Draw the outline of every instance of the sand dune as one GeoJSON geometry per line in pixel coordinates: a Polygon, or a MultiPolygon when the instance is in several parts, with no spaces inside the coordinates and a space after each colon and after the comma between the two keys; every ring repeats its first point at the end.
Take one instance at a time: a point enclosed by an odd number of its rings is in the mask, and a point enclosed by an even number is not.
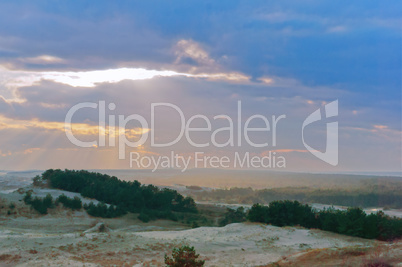
{"type": "MultiPolygon", "coordinates": [[[[318,262],[334,266],[341,265],[357,266],[381,249],[387,251],[386,258],[396,265],[402,257],[401,242],[389,243],[339,235],[318,230],[292,227],[278,227],[254,223],[243,223],[231,224],[224,227],[203,227],[191,229],[186,225],[176,222],[162,220],[146,223],[139,221],[133,213],[116,219],[101,219],[93,218],[83,211],[74,212],[60,207],[51,210],[48,215],[42,216],[33,211],[21,201],[26,190],[33,190],[33,194],[42,197],[49,193],[56,197],[63,193],[71,197],[79,194],[59,190],[32,188],[25,179],[15,180],[11,179],[2,179],[3,190],[0,194],[1,209],[0,210],[0,266],[7,266],[103,266],[163,266],[164,254],[170,254],[173,248],[183,244],[194,246],[196,250],[206,262],[206,266],[269,266],[274,263],[284,266],[313,266],[318,262]],[[10,202],[15,202],[14,214],[7,215],[6,211],[10,202]],[[100,222],[104,223],[109,231],[102,233],[97,231],[100,222]],[[22,190],[14,190],[19,186],[25,186],[22,190]]],[[[84,203],[91,200],[83,198],[84,203]]]]}

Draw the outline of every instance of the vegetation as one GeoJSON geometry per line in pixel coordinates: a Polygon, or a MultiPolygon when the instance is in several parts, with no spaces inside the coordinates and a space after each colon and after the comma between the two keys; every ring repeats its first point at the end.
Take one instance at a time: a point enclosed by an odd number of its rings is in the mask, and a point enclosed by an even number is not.
{"type": "MultiPolygon", "coordinates": [[[[88,213],[93,216],[110,218],[123,215],[127,212],[140,213],[139,218],[145,221],[164,218],[176,221],[178,219],[174,212],[197,213],[197,208],[193,199],[189,197],[184,197],[175,190],[167,189],[161,189],[152,185],[142,185],[137,181],[130,182],[126,181],[121,181],[117,177],[113,177],[103,174],[85,171],[64,170],[56,170],[50,169],[43,173],[41,177],[35,177],[35,183],[41,185],[46,184],[51,187],[73,192],[81,193],[82,196],[95,199],[101,202],[97,205],[91,204],[84,206],[88,213]],[[105,203],[112,205],[108,207],[105,203]]],[[[70,205],[70,202],[65,205],[70,205]]]]}
{"type": "Polygon", "coordinates": [[[176,214],[169,210],[164,211],[154,210],[148,210],[144,209],[137,218],[141,220],[141,221],[146,222],[153,220],[160,219],[166,219],[174,221],[178,221],[178,218],[176,214]]]}
{"type": "Polygon", "coordinates": [[[393,183],[381,184],[368,181],[362,184],[358,189],[339,188],[333,189],[319,189],[303,187],[292,187],[276,188],[257,190],[250,188],[213,189],[212,191],[192,191],[192,197],[201,201],[216,201],[228,203],[252,204],[259,203],[267,204],[273,201],[282,200],[296,200],[305,203],[319,203],[333,205],[367,207],[379,207],[402,208],[402,188],[400,184],[393,183]]]}
{"type": "Polygon", "coordinates": [[[165,263],[167,266],[178,267],[197,267],[204,266],[205,262],[205,260],[198,260],[199,254],[196,254],[194,247],[190,247],[190,246],[185,245],[178,248],[174,248],[172,253],[172,257],[168,257],[165,253],[165,263]]]}
{"type": "MultiPolygon", "coordinates": [[[[64,195],[59,196],[54,203],[50,193],[44,198],[33,197],[30,191],[24,197],[24,202],[30,205],[41,214],[47,214],[49,209],[61,202],[64,207],[79,211],[83,207],[92,216],[110,218],[121,216],[128,212],[139,213],[138,218],[144,222],[148,222],[157,219],[167,219],[188,224],[194,228],[203,225],[215,225],[214,220],[220,216],[219,225],[223,226],[230,223],[242,222],[246,220],[271,224],[277,226],[300,226],[308,228],[316,228],[341,234],[372,239],[387,240],[402,238],[402,219],[385,215],[382,211],[368,215],[360,208],[350,208],[346,210],[326,209],[321,211],[317,211],[307,204],[302,204],[296,200],[277,200],[271,202],[266,206],[255,203],[247,213],[243,208],[233,209],[227,209],[222,218],[222,212],[209,208],[202,208],[198,210],[194,201],[191,197],[184,197],[175,190],[167,189],[160,189],[152,185],[142,185],[137,181],[129,182],[120,180],[115,177],[86,171],[58,170],[48,170],[39,177],[35,177],[35,182],[43,186],[48,186],[78,193],[85,197],[94,198],[100,202],[96,205],[92,202],[83,206],[79,196],[72,199],[64,195]]],[[[233,193],[232,197],[236,195],[248,196],[243,199],[254,202],[262,197],[269,191],[271,195],[275,191],[263,190],[256,191],[250,188],[236,188],[228,190],[220,190],[224,194],[233,193]]],[[[283,193],[282,198],[292,195],[296,198],[305,198],[310,191],[302,189],[291,189],[276,189],[278,194],[274,198],[279,198],[279,192],[283,193]]],[[[175,255],[187,255],[190,251],[177,250],[175,255]]],[[[325,197],[325,191],[318,190],[315,195],[325,197]]],[[[214,194],[218,191],[214,191],[210,194],[214,194]]]]}
{"type": "Polygon", "coordinates": [[[358,208],[350,208],[346,211],[340,210],[336,210],[332,208],[317,212],[308,205],[303,205],[296,201],[284,200],[286,201],[276,201],[272,202],[267,206],[263,206],[259,204],[254,204],[248,213],[247,218],[253,222],[261,222],[278,226],[293,226],[297,225],[309,228],[316,228],[341,234],[366,238],[370,239],[389,240],[397,239],[402,237],[402,219],[396,217],[392,218],[380,211],[375,214],[366,215],[362,209],[358,208]]]}
{"type": "Polygon", "coordinates": [[[37,187],[42,187],[46,186],[46,184],[39,175],[36,175],[33,179],[33,185],[37,187]]]}
{"type": "Polygon", "coordinates": [[[80,199],[77,196],[73,199],[66,197],[64,194],[60,196],[55,200],[57,201],[53,201],[53,196],[52,198],[51,194],[47,194],[44,198],[40,198],[38,197],[32,198],[32,191],[27,191],[23,199],[24,203],[30,206],[41,214],[47,214],[49,208],[53,208],[59,204],[57,203],[63,203],[64,206],[73,209],[73,210],[82,208],[82,204],[80,199]]]}
{"type": "Polygon", "coordinates": [[[23,199],[26,204],[31,205],[31,207],[37,211],[41,214],[47,214],[48,212],[48,208],[50,208],[54,207],[53,197],[49,194],[47,194],[45,198],[40,198],[38,197],[32,198],[32,194],[31,192],[27,192],[23,199]]]}
{"type": "Polygon", "coordinates": [[[365,267],[390,267],[394,266],[390,264],[387,259],[379,258],[375,259],[373,259],[365,262],[362,266],[365,267]]]}
{"type": "Polygon", "coordinates": [[[297,225],[302,226],[308,228],[312,228],[317,226],[315,215],[311,207],[307,205],[303,205],[296,201],[290,201],[275,201],[270,203],[269,206],[262,206],[258,204],[254,205],[249,212],[248,217],[249,221],[255,221],[267,223],[277,226],[293,226],[297,225]]]}
{"type": "Polygon", "coordinates": [[[126,212],[126,211],[120,208],[113,205],[106,206],[108,205],[104,204],[106,203],[100,202],[96,205],[92,202],[88,203],[90,204],[84,204],[84,208],[87,212],[90,215],[95,217],[112,218],[119,217],[127,213],[126,212]]]}
{"type": "Polygon", "coordinates": [[[235,210],[236,209],[227,208],[227,209],[224,215],[224,218],[219,221],[219,226],[224,226],[228,224],[235,223],[243,222],[246,221],[246,214],[243,207],[239,207],[239,208],[235,210]]]}
{"type": "MultiPolygon", "coordinates": [[[[13,202],[11,202],[8,206],[7,215],[17,214],[16,207],[15,203],[13,202]]],[[[1,202],[0,209],[0,210],[4,208],[5,208],[4,203],[3,204],[1,198],[0,200],[0,204],[1,202]]]]}
{"type": "Polygon", "coordinates": [[[104,203],[100,202],[96,205],[92,202],[82,205],[81,199],[77,196],[70,198],[63,194],[61,195],[53,202],[53,197],[49,194],[44,198],[40,198],[38,197],[32,198],[32,192],[27,192],[23,199],[26,204],[31,205],[32,208],[36,210],[41,214],[47,214],[49,208],[53,208],[61,203],[66,208],[74,210],[79,210],[83,208],[86,210],[89,215],[96,217],[112,218],[121,216],[127,213],[123,210],[113,205],[109,205],[109,206],[104,203]]]}
{"type": "Polygon", "coordinates": [[[78,210],[82,209],[82,202],[80,198],[76,196],[73,198],[72,199],[62,194],[56,200],[56,206],[58,203],[62,203],[64,207],[69,208],[73,210],[78,210]]]}

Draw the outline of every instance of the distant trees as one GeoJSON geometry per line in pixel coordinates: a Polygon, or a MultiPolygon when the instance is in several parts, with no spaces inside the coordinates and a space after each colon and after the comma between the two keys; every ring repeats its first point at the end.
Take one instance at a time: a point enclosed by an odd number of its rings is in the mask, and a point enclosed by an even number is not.
{"type": "Polygon", "coordinates": [[[30,191],[26,192],[26,193],[23,198],[24,203],[26,204],[30,204],[32,200],[32,193],[33,192],[30,191]]]}
{"type": "Polygon", "coordinates": [[[54,207],[53,197],[49,194],[47,194],[45,198],[40,198],[38,197],[32,198],[32,194],[31,192],[27,192],[23,199],[26,204],[31,205],[31,207],[37,211],[41,214],[47,214],[48,212],[48,208],[50,208],[54,207]]]}
{"type": "Polygon", "coordinates": [[[249,211],[247,217],[250,221],[267,223],[277,226],[292,226],[299,225],[308,228],[316,228],[341,234],[372,239],[387,240],[397,239],[402,237],[402,219],[396,217],[392,218],[384,215],[381,211],[374,214],[366,215],[362,209],[358,208],[350,208],[346,211],[336,210],[332,208],[323,210],[318,212],[314,210],[308,205],[303,205],[297,201],[292,201],[286,200],[284,201],[276,201],[272,202],[267,206],[263,206],[259,204],[254,204],[249,211]]]}
{"type": "Polygon", "coordinates": [[[253,222],[269,223],[269,210],[268,206],[261,205],[258,203],[256,204],[254,204],[247,214],[247,219],[253,222]]]}
{"type": "Polygon", "coordinates": [[[33,185],[38,187],[42,187],[46,186],[46,181],[42,180],[42,178],[38,175],[34,177],[33,180],[33,185]]]}
{"type": "Polygon", "coordinates": [[[185,245],[178,248],[174,248],[172,253],[172,257],[168,257],[165,253],[165,263],[167,266],[178,267],[199,267],[204,266],[205,262],[205,260],[198,260],[199,254],[197,254],[194,248],[186,245],[185,245]]]}
{"type": "Polygon", "coordinates": [[[227,203],[238,203],[249,204],[262,203],[267,204],[273,201],[282,200],[295,200],[306,203],[319,203],[333,205],[349,206],[368,207],[383,207],[402,208],[402,188],[395,186],[389,186],[378,188],[369,184],[363,186],[357,190],[341,189],[319,189],[303,187],[294,187],[276,188],[257,190],[250,188],[215,189],[211,191],[204,191],[200,190],[191,192],[192,196],[199,200],[210,200],[221,201],[227,203]]]}
{"type": "Polygon", "coordinates": [[[166,219],[174,221],[178,221],[178,217],[176,214],[169,210],[162,211],[160,210],[150,210],[144,209],[137,218],[144,222],[147,222],[158,219],[166,219]]]}
{"type": "Polygon", "coordinates": [[[245,212],[243,207],[240,207],[235,210],[236,209],[227,208],[227,209],[224,215],[224,218],[219,221],[219,226],[224,226],[228,224],[235,223],[243,222],[246,221],[246,212],[245,212]]]}
{"type": "Polygon", "coordinates": [[[151,219],[151,217],[145,213],[143,212],[141,212],[138,217],[139,221],[140,219],[141,221],[146,223],[150,221],[151,219]]]}
{"type": "Polygon", "coordinates": [[[318,212],[318,217],[320,228],[321,229],[347,235],[361,237],[370,239],[389,240],[397,239],[402,237],[402,219],[394,217],[387,216],[381,211],[367,215],[359,208],[349,208],[348,210],[344,211],[329,209],[318,212]]]}
{"type": "Polygon", "coordinates": [[[44,198],[35,197],[34,199],[32,196],[32,192],[28,191],[30,192],[26,192],[25,197],[24,195],[23,201],[41,214],[47,214],[49,208],[53,208],[59,204],[60,203],[62,203],[64,207],[69,208],[73,210],[80,210],[82,207],[82,202],[80,198],[76,196],[74,198],[70,198],[66,196],[63,194],[58,197],[54,202],[52,197],[51,194],[47,194],[44,198]]]}
{"type": "Polygon", "coordinates": [[[255,221],[262,222],[270,224],[277,226],[290,226],[299,225],[308,228],[316,227],[317,225],[315,214],[312,209],[309,205],[304,205],[296,201],[284,200],[286,201],[275,201],[271,202],[268,206],[262,206],[258,204],[253,205],[248,214],[248,219],[251,221],[255,221]]]}
{"type": "Polygon", "coordinates": [[[90,215],[95,217],[112,218],[119,217],[127,213],[126,212],[126,211],[120,208],[113,205],[106,206],[108,205],[104,204],[106,203],[100,202],[96,205],[92,202],[88,203],[90,204],[84,204],[84,208],[87,212],[90,215]]]}
{"type": "Polygon", "coordinates": [[[70,198],[62,194],[56,200],[56,206],[58,203],[62,203],[64,207],[69,208],[73,210],[78,210],[82,209],[82,203],[81,199],[77,196],[73,197],[75,198],[70,198]]]}
{"type": "Polygon", "coordinates": [[[124,181],[120,180],[116,177],[98,173],[83,170],[79,171],[71,170],[55,170],[51,169],[44,172],[40,178],[36,178],[37,183],[47,184],[51,187],[73,192],[81,193],[82,196],[95,199],[103,203],[96,205],[90,204],[84,207],[90,215],[100,217],[114,217],[123,215],[127,212],[142,213],[141,218],[151,220],[157,218],[164,218],[174,220],[178,220],[173,212],[197,213],[197,207],[194,200],[190,197],[184,197],[175,190],[169,189],[160,189],[153,185],[142,185],[137,181],[124,181]],[[112,204],[108,208],[105,203],[112,204]]]}

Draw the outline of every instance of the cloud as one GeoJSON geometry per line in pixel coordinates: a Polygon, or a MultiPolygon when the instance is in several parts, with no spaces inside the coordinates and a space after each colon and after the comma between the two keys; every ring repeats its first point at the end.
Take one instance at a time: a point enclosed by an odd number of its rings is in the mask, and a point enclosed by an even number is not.
{"type": "MultiPolygon", "coordinates": [[[[97,102],[101,100],[116,104],[116,111],[108,111],[107,115],[123,115],[138,114],[150,121],[150,104],[156,102],[175,103],[184,113],[186,119],[195,114],[204,114],[213,121],[213,129],[227,126],[224,120],[213,120],[214,116],[225,114],[234,119],[237,118],[237,101],[242,100],[242,115],[243,123],[252,114],[262,114],[271,119],[271,115],[287,114],[287,118],[278,128],[278,147],[271,149],[278,153],[285,153],[296,162],[293,166],[301,160],[308,160],[310,154],[304,152],[301,142],[301,123],[309,114],[321,106],[322,101],[328,101],[337,96],[342,97],[339,122],[343,126],[356,126],[355,119],[348,115],[357,107],[353,105],[347,107],[344,102],[352,96],[338,91],[331,92],[328,88],[314,88],[302,85],[275,87],[260,83],[236,84],[183,76],[173,76],[169,77],[156,77],[145,80],[126,80],[115,83],[105,83],[97,84],[93,87],[75,87],[48,81],[42,81],[33,86],[18,88],[17,93],[24,102],[17,103],[4,101],[0,106],[0,111],[3,115],[0,119],[0,129],[2,137],[0,147],[4,153],[20,151],[19,158],[39,156],[47,162],[55,162],[48,157],[75,157],[87,151],[81,150],[63,150],[63,154],[55,154],[52,149],[67,149],[74,147],[66,139],[64,128],[64,118],[68,109],[78,102],[97,102]],[[21,152],[31,147],[39,147],[44,149],[26,155],[21,152]],[[28,141],[28,148],[20,146],[28,141]]],[[[381,146],[393,151],[398,150],[400,136],[384,132],[385,137],[373,132],[365,132],[340,128],[340,135],[350,135],[350,137],[341,137],[342,150],[349,142],[357,151],[364,145],[363,140],[372,140],[371,147],[381,146]],[[357,137],[363,144],[353,145],[357,137]]],[[[94,141],[99,134],[98,121],[98,110],[87,109],[76,113],[73,118],[73,133],[83,140],[94,141]]],[[[180,125],[177,115],[173,110],[160,109],[155,116],[157,127],[156,136],[161,143],[173,140],[179,134],[175,131],[180,125]]],[[[325,122],[312,128],[312,146],[320,143],[325,144],[325,122]]],[[[359,123],[368,129],[380,131],[372,126],[371,113],[367,111],[359,116],[359,123]]],[[[105,148],[94,148],[89,152],[92,158],[97,153],[102,154],[102,158],[117,158],[113,151],[101,152],[105,148]]],[[[128,138],[137,138],[144,131],[133,124],[125,133],[128,138]]],[[[185,142],[181,142],[173,149],[179,153],[191,153],[195,150],[185,142]]],[[[227,148],[221,153],[229,153],[233,151],[248,151],[258,153],[245,145],[240,148],[227,148]]],[[[269,135],[252,136],[256,142],[270,142],[269,135]]],[[[146,145],[143,151],[165,155],[166,151],[150,148],[146,145]]],[[[114,167],[127,168],[127,162],[119,162],[114,167]]],[[[204,141],[202,135],[192,135],[192,139],[204,141]]],[[[107,128],[100,129],[103,135],[108,135],[107,128]]],[[[117,129],[116,135],[124,133],[117,129]]],[[[352,152],[353,157],[357,157],[357,152],[352,152]]],[[[370,166],[381,166],[380,162],[370,166]]],[[[110,163],[102,166],[113,167],[110,163]]],[[[82,165],[74,160],[74,164],[82,165]]],[[[97,166],[95,161],[91,166],[97,166]]],[[[344,153],[345,158],[350,157],[344,153]]]]}
{"type": "Polygon", "coordinates": [[[40,55],[40,56],[24,58],[20,58],[17,60],[23,63],[34,64],[42,65],[41,64],[45,65],[52,64],[58,64],[67,62],[64,59],[57,57],[49,55],[40,55]]]}
{"type": "MultiPolygon", "coordinates": [[[[232,82],[248,82],[251,77],[239,72],[227,71],[214,60],[210,58],[208,54],[198,43],[191,40],[179,40],[175,48],[177,58],[173,65],[165,65],[172,70],[155,70],[142,68],[121,68],[101,70],[75,71],[40,71],[18,70],[6,68],[7,64],[0,66],[0,74],[2,77],[2,85],[7,88],[12,89],[37,84],[42,80],[46,80],[68,85],[74,87],[94,87],[98,84],[105,83],[117,83],[124,80],[140,80],[151,79],[155,77],[162,77],[181,76],[199,78],[204,78],[210,80],[218,80],[232,82]],[[190,64],[186,61],[186,58],[193,59],[196,65],[190,64]],[[178,72],[173,69],[178,67],[185,72],[178,72]]],[[[19,59],[19,62],[41,64],[51,64],[64,62],[63,59],[51,56],[44,55],[35,57],[19,59]]]]}
{"type": "Polygon", "coordinates": [[[384,125],[373,125],[374,128],[379,130],[383,130],[388,128],[388,126],[384,125]]]}
{"type": "Polygon", "coordinates": [[[271,84],[275,81],[274,80],[273,78],[265,77],[260,77],[262,78],[258,78],[258,80],[266,84],[271,84]]]}
{"type": "Polygon", "coordinates": [[[187,73],[189,77],[204,78],[214,81],[218,80],[230,82],[246,83],[250,81],[251,76],[245,74],[237,71],[226,70],[218,61],[210,57],[209,53],[197,42],[193,40],[187,40],[183,39],[178,41],[174,48],[176,59],[172,67],[177,68],[187,73]]]}
{"type": "Polygon", "coordinates": [[[141,68],[125,68],[101,70],[71,72],[55,71],[18,71],[6,70],[3,67],[3,76],[9,74],[9,79],[2,83],[7,87],[17,87],[28,86],[36,84],[42,80],[46,80],[68,85],[75,87],[93,87],[97,84],[104,83],[117,83],[123,80],[137,80],[150,79],[154,77],[161,76],[188,75],[186,74],[178,73],[174,71],[167,71],[149,70],[141,68]]]}
{"type": "MultiPolygon", "coordinates": [[[[85,123],[71,123],[71,129],[73,134],[79,136],[98,136],[100,135],[116,137],[116,136],[124,134],[129,138],[137,138],[143,134],[149,132],[151,129],[139,128],[137,127],[132,129],[128,128],[124,129],[119,127],[115,127],[114,131],[110,131],[109,127],[101,127],[97,125],[93,125],[85,123]]],[[[54,122],[40,121],[37,119],[27,120],[23,120],[13,119],[2,116],[0,116],[0,130],[31,130],[33,129],[37,131],[54,131],[64,133],[67,131],[67,125],[63,122],[54,122]]]]}
{"type": "Polygon", "coordinates": [[[241,73],[235,72],[230,72],[228,73],[203,73],[191,75],[191,77],[203,78],[207,78],[209,80],[213,80],[211,81],[218,80],[230,82],[246,83],[249,82],[251,77],[241,73]]]}
{"type": "MultiPolygon", "coordinates": [[[[400,58],[400,3],[391,1],[388,5],[366,2],[362,5],[353,3],[283,2],[279,4],[270,2],[256,4],[228,1],[201,2],[183,6],[182,1],[165,3],[142,2],[108,3],[101,0],[96,6],[80,8],[72,1],[60,10],[54,2],[36,6],[28,2],[0,2],[0,56],[0,98],[0,113],[3,117],[1,147],[2,151],[25,151],[27,142],[30,147],[57,147],[64,134],[62,126],[65,115],[69,108],[79,102],[97,102],[101,100],[117,103],[116,114],[128,115],[134,113],[147,116],[151,102],[168,102],[178,104],[188,116],[199,113],[210,116],[222,114],[236,115],[237,100],[242,100],[244,118],[253,114],[287,114],[289,122],[281,134],[283,143],[278,149],[293,148],[300,151],[299,124],[308,114],[321,107],[321,103],[339,99],[340,107],[339,119],[342,149],[347,148],[344,158],[352,161],[362,157],[361,168],[395,166],[369,158],[373,151],[382,156],[388,150],[400,157],[400,58]],[[53,135],[58,135],[59,139],[53,141],[53,135]]],[[[74,116],[76,130],[90,139],[96,134],[97,110],[86,110],[74,116]]],[[[160,120],[164,138],[172,138],[175,124],[170,113],[161,113],[160,120]]],[[[87,163],[87,151],[79,150],[73,157],[87,163]]],[[[313,131],[318,136],[322,136],[325,126],[324,122],[313,131]]],[[[3,166],[18,166],[19,158],[14,158],[15,162],[2,162],[3,166]]],[[[60,154],[43,155],[49,159],[64,156],[60,154]]],[[[296,156],[308,157],[308,153],[287,153],[296,156]]],[[[110,162],[111,156],[105,153],[104,162],[110,162]]],[[[33,161],[28,166],[36,166],[33,161]]],[[[132,137],[139,133],[131,132],[132,137]]]]}
{"type": "Polygon", "coordinates": [[[25,150],[24,149],[23,154],[27,155],[25,154],[31,154],[36,151],[40,150],[40,148],[29,148],[25,150]]]}
{"type": "Polygon", "coordinates": [[[216,60],[211,59],[208,54],[205,50],[201,48],[200,44],[192,40],[181,40],[177,42],[175,49],[175,54],[177,57],[175,63],[178,64],[184,62],[189,58],[193,60],[198,64],[202,66],[214,66],[216,62],[214,61],[216,60]]]}
{"type": "Polygon", "coordinates": [[[121,69],[98,70],[93,71],[77,72],[49,72],[39,73],[39,78],[65,84],[75,87],[93,87],[97,84],[102,83],[117,83],[124,80],[137,80],[150,79],[158,76],[162,76],[166,77],[178,75],[187,75],[171,71],[166,71],[148,70],[141,68],[119,68],[121,69]]]}
{"type": "Polygon", "coordinates": [[[329,28],[328,27],[327,32],[332,33],[340,33],[345,32],[347,31],[347,27],[343,26],[334,26],[329,28]]]}

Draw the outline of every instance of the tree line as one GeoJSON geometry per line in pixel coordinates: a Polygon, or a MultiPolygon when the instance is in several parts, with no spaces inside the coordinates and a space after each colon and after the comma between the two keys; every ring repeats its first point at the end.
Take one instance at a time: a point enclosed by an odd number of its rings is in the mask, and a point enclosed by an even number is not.
{"type": "Polygon", "coordinates": [[[254,204],[247,214],[247,220],[254,222],[260,222],[270,224],[277,226],[301,226],[307,228],[314,228],[346,235],[360,237],[369,239],[390,240],[397,239],[402,237],[402,219],[395,217],[391,217],[386,215],[381,211],[367,215],[361,208],[349,208],[346,210],[337,210],[333,208],[325,209],[321,211],[317,211],[307,204],[304,205],[297,201],[283,200],[285,201],[274,201],[267,205],[254,204]]]}
{"type": "Polygon", "coordinates": [[[250,188],[215,189],[211,191],[193,191],[191,194],[193,198],[202,201],[218,201],[228,203],[236,203],[247,204],[262,203],[267,204],[273,201],[280,200],[295,200],[306,203],[319,203],[333,205],[364,207],[377,207],[402,208],[402,192],[400,188],[393,188],[385,187],[383,188],[373,187],[369,185],[363,186],[358,190],[336,189],[316,189],[304,187],[292,187],[276,188],[257,190],[250,188]]]}
{"type": "Polygon", "coordinates": [[[23,200],[25,204],[30,205],[30,206],[41,214],[48,214],[48,209],[54,208],[60,204],[61,203],[64,207],[69,208],[73,210],[80,210],[82,207],[82,202],[80,198],[76,196],[74,198],[70,198],[66,196],[63,194],[54,200],[51,194],[47,194],[44,198],[36,197],[32,198],[32,192],[28,191],[24,196],[23,200]]]}
{"type": "Polygon", "coordinates": [[[198,213],[194,200],[190,197],[184,197],[175,190],[169,189],[161,189],[152,185],[142,185],[137,181],[123,181],[114,176],[81,170],[58,170],[49,169],[40,176],[33,178],[37,184],[48,185],[49,187],[79,193],[84,197],[96,199],[102,203],[96,205],[92,203],[83,206],[90,215],[98,217],[113,217],[120,216],[128,212],[143,214],[142,218],[146,220],[160,218],[175,219],[174,212],[198,213]]]}
{"type": "MultiPolygon", "coordinates": [[[[93,172],[68,170],[55,170],[51,169],[43,173],[41,177],[36,177],[35,181],[40,184],[68,191],[80,193],[85,197],[96,199],[100,202],[96,205],[92,203],[82,205],[81,199],[77,197],[71,199],[64,195],[59,196],[55,202],[50,194],[43,198],[33,197],[29,191],[25,196],[23,201],[42,214],[46,214],[48,209],[60,203],[64,206],[75,210],[84,208],[91,216],[112,218],[123,215],[128,212],[140,213],[139,219],[145,221],[164,218],[176,221],[185,219],[190,214],[197,215],[198,211],[194,200],[190,197],[184,197],[175,190],[167,189],[160,189],[152,185],[142,185],[137,181],[130,182],[122,181],[115,177],[93,172]]],[[[360,208],[350,208],[346,210],[338,210],[331,208],[318,211],[306,204],[302,204],[296,200],[275,200],[266,205],[254,204],[247,213],[242,207],[236,210],[228,209],[219,223],[220,227],[230,223],[246,221],[259,222],[280,226],[301,226],[307,228],[315,228],[342,234],[372,239],[390,240],[402,237],[402,219],[385,215],[382,211],[368,215],[360,208]]],[[[245,194],[255,191],[251,189],[234,189],[239,193],[245,194]]],[[[226,193],[232,190],[222,190],[226,193]]]]}

